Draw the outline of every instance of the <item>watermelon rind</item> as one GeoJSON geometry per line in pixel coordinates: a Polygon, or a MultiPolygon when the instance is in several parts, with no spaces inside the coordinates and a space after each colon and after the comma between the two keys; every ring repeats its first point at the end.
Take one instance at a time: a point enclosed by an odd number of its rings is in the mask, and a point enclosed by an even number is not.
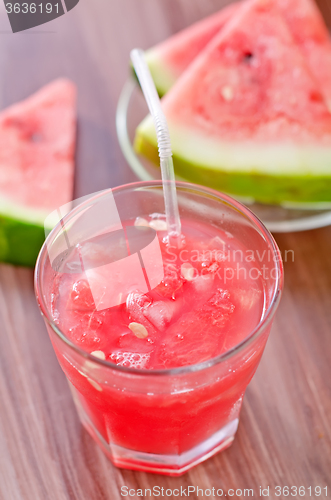
{"type": "MultiPolygon", "coordinates": [[[[166,67],[159,59],[156,53],[152,51],[146,51],[145,54],[145,60],[148,66],[156,88],[158,94],[160,98],[164,96],[175,83],[178,79],[177,76],[170,71],[166,67]]],[[[134,78],[138,85],[140,86],[140,83],[132,64],[130,64],[131,71],[134,78]]]]}
{"type": "Polygon", "coordinates": [[[74,150],[76,126],[76,87],[72,82],[64,78],[59,78],[46,85],[26,99],[7,108],[0,113],[0,131],[1,143],[0,168],[1,172],[0,193],[0,261],[17,265],[33,267],[45,239],[44,221],[56,207],[70,201],[72,194],[74,167],[74,150]]]}
{"type": "Polygon", "coordinates": [[[12,264],[30,267],[34,266],[41,247],[45,239],[44,221],[48,213],[42,211],[32,210],[26,207],[20,206],[4,199],[2,195],[0,202],[0,261],[12,264]]]}
{"type": "MultiPolygon", "coordinates": [[[[237,144],[235,148],[229,143],[195,134],[181,126],[179,127],[170,122],[169,127],[176,175],[182,178],[220,190],[236,196],[247,196],[247,192],[256,202],[275,204],[290,202],[310,203],[331,201],[331,147],[322,147],[318,145],[298,145],[290,143],[251,144],[247,143],[237,144]]],[[[153,121],[149,115],[137,128],[134,147],[137,152],[158,165],[159,161],[156,136],[153,121]]]]}
{"type": "Polygon", "coordinates": [[[161,97],[167,93],[169,89],[173,86],[177,79],[176,75],[172,73],[170,69],[166,67],[162,60],[158,57],[158,53],[152,50],[150,50],[145,52],[145,59],[147,64],[149,68],[157,90],[160,97],[161,97]]]}
{"type": "Polygon", "coordinates": [[[169,39],[159,43],[145,52],[145,58],[155,83],[159,95],[162,96],[171,88],[184,71],[192,62],[212,39],[215,35],[221,31],[239,7],[240,3],[234,2],[222,8],[220,11],[216,12],[178,32],[169,39]]]}

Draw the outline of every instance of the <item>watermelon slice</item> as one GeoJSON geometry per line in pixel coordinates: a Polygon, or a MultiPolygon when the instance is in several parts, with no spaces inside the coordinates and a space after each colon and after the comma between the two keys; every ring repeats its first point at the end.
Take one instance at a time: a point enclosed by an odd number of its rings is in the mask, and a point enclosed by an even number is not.
{"type": "MultiPolygon", "coordinates": [[[[294,41],[287,24],[272,0],[252,0],[243,4],[237,14],[200,54],[163,99],[163,108],[168,120],[175,162],[176,173],[185,178],[241,196],[252,196],[258,201],[272,203],[287,201],[314,202],[331,200],[331,117],[326,103],[299,47],[294,41]]],[[[158,163],[156,137],[152,121],[149,116],[138,128],[135,143],[136,150],[158,163]]]]}
{"type": "MultiPolygon", "coordinates": [[[[160,96],[167,92],[200,52],[239,10],[243,2],[236,2],[226,7],[220,11],[204,19],[181,31],[165,41],[146,51],[146,60],[148,64],[160,96]]],[[[289,26],[295,41],[299,43],[308,61],[311,70],[321,87],[322,92],[326,98],[331,109],[331,42],[328,30],[321,14],[314,0],[277,0],[277,5],[289,26]]]]}
{"type": "Polygon", "coordinates": [[[24,101],[10,107],[0,114],[0,260],[19,265],[33,266],[44,239],[44,221],[47,215],[55,209],[71,200],[73,192],[75,130],[76,113],[75,109],[76,89],[73,83],[64,79],[58,79],[44,87],[35,94],[24,101]]]}
{"type": "Polygon", "coordinates": [[[165,41],[146,51],[145,56],[159,94],[161,96],[165,94],[172,86],[178,78],[196,57],[200,52],[225,25],[236,11],[238,4],[233,3],[216,13],[192,25],[186,29],[181,31],[165,41]]]}

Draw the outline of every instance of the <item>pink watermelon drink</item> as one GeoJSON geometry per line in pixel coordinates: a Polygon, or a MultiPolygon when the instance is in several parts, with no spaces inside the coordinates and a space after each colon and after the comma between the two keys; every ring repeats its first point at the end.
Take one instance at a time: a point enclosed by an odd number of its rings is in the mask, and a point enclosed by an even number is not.
{"type": "Polygon", "coordinates": [[[123,186],[109,192],[116,204],[125,235],[110,244],[109,233],[119,230],[115,223],[110,232],[100,231],[100,223],[83,231],[80,219],[93,220],[88,214],[103,202],[108,193],[101,193],[66,216],[50,235],[40,255],[36,271],[36,294],[58,359],[69,381],[82,422],[115,464],[119,466],[168,474],[179,475],[206,458],[230,445],[236,432],[242,399],[246,388],[256,369],[266,342],[282,286],[282,269],[278,250],[271,236],[254,216],[237,202],[206,189],[183,183],[178,185],[179,205],[182,223],[182,237],[178,246],[169,243],[166,230],[161,186],[159,182],[123,186]],[[64,251],[59,242],[64,229],[69,243],[64,251]],[[117,271],[123,263],[128,270],[124,280],[117,271]],[[135,259],[142,272],[133,272],[132,263],[135,259]],[[156,262],[162,263],[162,274],[156,262]]]}

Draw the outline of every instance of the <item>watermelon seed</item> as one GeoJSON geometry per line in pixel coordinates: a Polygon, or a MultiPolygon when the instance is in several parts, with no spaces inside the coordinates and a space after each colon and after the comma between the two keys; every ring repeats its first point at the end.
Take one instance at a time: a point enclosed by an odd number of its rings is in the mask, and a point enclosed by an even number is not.
{"type": "Polygon", "coordinates": [[[134,334],[137,338],[143,339],[147,337],[148,336],[148,332],[146,328],[142,324],[134,322],[131,322],[128,326],[129,328],[134,334]]]}
{"type": "Polygon", "coordinates": [[[166,221],[158,219],[156,219],[149,222],[149,226],[153,229],[157,231],[166,231],[167,229],[167,225],[166,221]]]}
{"type": "Polygon", "coordinates": [[[225,101],[232,101],[234,96],[233,90],[230,86],[226,86],[222,88],[221,93],[225,101]]]}
{"type": "Polygon", "coordinates": [[[137,217],[134,223],[134,226],[139,227],[143,226],[144,228],[144,226],[148,227],[149,225],[148,221],[146,219],[139,217],[137,217]]]}
{"type": "Polygon", "coordinates": [[[100,359],[105,360],[106,358],[105,353],[103,351],[99,350],[91,352],[91,356],[92,355],[100,359]]]}
{"type": "Polygon", "coordinates": [[[250,63],[252,58],[253,58],[253,53],[252,53],[248,51],[248,52],[245,53],[243,59],[245,63],[250,63]]]}
{"type": "Polygon", "coordinates": [[[192,281],[194,278],[194,271],[195,271],[192,265],[188,263],[184,263],[181,267],[181,274],[185,280],[186,279],[188,281],[192,281]]]}

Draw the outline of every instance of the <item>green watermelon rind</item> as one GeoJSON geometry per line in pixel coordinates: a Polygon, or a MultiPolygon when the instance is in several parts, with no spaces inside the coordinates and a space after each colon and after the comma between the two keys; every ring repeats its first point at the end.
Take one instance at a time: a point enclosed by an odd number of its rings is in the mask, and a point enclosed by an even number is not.
{"type": "MultiPolygon", "coordinates": [[[[301,155],[303,159],[302,168],[293,170],[284,167],[282,171],[272,169],[268,172],[267,166],[255,168],[251,165],[250,170],[241,170],[229,169],[218,161],[218,167],[205,164],[199,157],[202,153],[207,151],[206,144],[199,146],[199,137],[191,138],[189,146],[182,133],[170,127],[173,149],[173,156],[176,175],[189,181],[207,186],[236,196],[253,198],[257,202],[272,204],[280,204],[288,202],[304,203],[331,202],[331,148],[327,150],[319,172],[313,173],[313,165],[309,172],[304,162],[305,155],[304,148],[301,155]],[[191,158],[188,160],[187,151],[191,147],[191,158]],[[185,144],[181,148],[178,143],[185,144]]],[[[155,133],[151,122],[149,118],[141,123],[137,130],[134,145],[135,151],[159,166],[159,160],[155,133]]],[[[317,145],[313,150],[318,158],[320,149],[317,145]]],[[[254,145],[257,158],[259,154],[259,145],[254,145]]],[[[235,146],[240,150],[240,145],[235,146]]]]}
{"type": "Polygon", "coordinates": [[[149,68],[157,90],[160,97],[166,94],[170,88],[174,85],[178,77],[176,75],[172,74],[170,70],[166,68],[162,60],[160,60],[158,53],[152,49],[150,49],[145,52],[145,59],[147,64],[149,68]]]}
{"type": "Polygon", "coordinates": [[[0,261],[16,265],[31,267],[35,265],[36,260],[41,247],[45,239],[44,221],[47,215],[47,213],[32,210],[16,205],[2,199],[0,201],[0,261]]]}
{"type": "MultiPolygon", "coordinates": [[[[150,49],[145,52],[145,60],[149,68],[151,74],[159,96],[163,97],[175,83],[178,77],[170,72],[160,60],[156,51],[150,49]]],[[[136,81],[140,85],[135,71],[133,67],[132,63],[130,63],[131,72],[136,81]]]]}

